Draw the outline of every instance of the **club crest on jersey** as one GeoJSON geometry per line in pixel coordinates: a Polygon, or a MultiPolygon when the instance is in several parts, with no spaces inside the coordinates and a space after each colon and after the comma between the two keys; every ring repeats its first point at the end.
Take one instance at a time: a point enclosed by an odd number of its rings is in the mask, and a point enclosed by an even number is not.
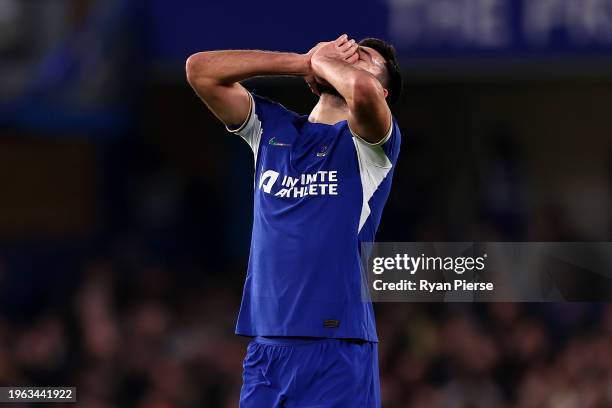
{"type": "Polygon", "coordinates": [[[270,137],[268,144],[271,145],[281,147],[290,147],[291,145],[286,143],[278,142],[275,139],[277,138],[273,137],[271,139],[270,137]]]}
{"type": "Polygon", "coordinates": [[[259,189],[265,193],[273,195],[276,197],[287,198],[299,198],[309,196],[327,195],[334,196],[338,196],[338,171],[319,171],[315,173],[305,174],[295,177],[284,175],[282,176],[277,172],[273,170],[266,170],[260,176],[259,183],[259,189]]]}
{"type": "Polygon", "coordinates": [[[318,157],[324,157],[327,155],[328,147],[327,145],[322,145],[316,155],[318,157]]]}

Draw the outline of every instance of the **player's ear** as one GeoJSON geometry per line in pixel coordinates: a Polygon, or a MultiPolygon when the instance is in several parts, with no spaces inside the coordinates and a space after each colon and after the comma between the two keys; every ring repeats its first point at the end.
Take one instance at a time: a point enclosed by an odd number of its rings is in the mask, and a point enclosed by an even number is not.
{"type": "Polygon", "coordinates": [[[385,99],[387,98],[388,94],[388,90],[385,88],[383,88],[384,95],[385,99]]]}

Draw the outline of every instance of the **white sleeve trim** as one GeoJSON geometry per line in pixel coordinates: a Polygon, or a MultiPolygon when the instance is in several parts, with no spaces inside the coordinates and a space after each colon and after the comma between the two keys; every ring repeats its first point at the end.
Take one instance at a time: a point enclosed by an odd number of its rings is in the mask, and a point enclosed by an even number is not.
{"type": "Polygon", "coordinates": [[[373,143],[369,142],[360,136],[355,132],[348,126],[350,131],[353,136],[361,142],[367,145],[372,146],[379,146],[385,144],[391,137],[393,130],[393,117],[391,113],[390,116],[390,126],[388,131],[383,139],[376,143],[373,143]]]}
{"type": "Polygon", "coordinates": [[[262,124],[256,113],[255,106],[255,101],[250,91],[248,94],[251,102],[248,116],[240,127],[236,129],[231,129],[226,125],[227,132],[237,134],[243,138],[250,146],[254,154],[256,162],[262,131],[262,124]]]}
{"type": "Polygon", "coordinates": [[[359,233],[369,217],[371,213],[371,209],[369,205],[369,201],[392,169],[393,165],[380,145],[365,144],[361,139],[354,137],[353,140],[356,150],[357,157],[362,188],[362,206],[358,229],[359,233]]]}
{"type": "Polygon", "coordinates": [[[247,92],[247,93],[249,97],[250,104],[249,105],[249,111],[246,118],[242,124],[241,125],[241,126],[236,129],[232,129],[227,125],[225,125],[227,131],[231,133],[235,133],[241,135],[241,131],[242,133],[247,127],[251,121],[254,111],[254,100],[250,92],[247,92]]]}

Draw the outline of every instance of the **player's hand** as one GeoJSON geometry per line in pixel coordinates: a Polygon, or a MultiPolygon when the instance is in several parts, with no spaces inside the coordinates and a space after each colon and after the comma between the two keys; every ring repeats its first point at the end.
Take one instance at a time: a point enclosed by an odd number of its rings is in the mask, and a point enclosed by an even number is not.
{"type": "Polygon", "coordinates": [[[313,93],[319,96],[320,94],[315,76],[312,69],[311,63],[311,59],[315,52],[326,44],[328,42],[320,42],[312,48],[308,53],[304,54],[307,66],[308,72],[304,78],[309,87],[313,93]]]}
{"type": "Polygon", "coordinates": [[[330,58],[340,60],[350,64],[354,63],[358,60],[359,56],[357,52],[359,46],[354,39],[349,39],[348,35],[344,34],[335,40],[330,42],[324,43],[313,52],[311,59],[311,61],[324,58],[330,58]]]}
{"type": "Polygon", "coordinates": [[[350,40],[346,34],[343,34],[335,40],[330,42],[320,42],[307,53],[303,56],[307,59],[308,69],[308,73],[305,77],[305,80],[314,94],[319,95],[318,84],[325,83],[315,76],[312,69],[312,60],[315,56],[318,58],[335,58],[351,64],[355,63],[359,58],[357,51],[358,49],[358,45],[354,40],[350,40]]]}

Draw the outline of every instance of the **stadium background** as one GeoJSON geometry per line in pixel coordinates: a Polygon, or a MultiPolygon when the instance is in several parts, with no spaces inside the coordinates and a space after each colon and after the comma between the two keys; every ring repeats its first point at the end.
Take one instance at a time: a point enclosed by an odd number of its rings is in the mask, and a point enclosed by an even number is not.
{"type": "MultiPolygon", "coordinates": [[[[378,241],[609,241],[612,235],[612,0],[407,0],[299,3],[133,0],[0,0],[0,385],[77,385],[80,407],[233,407],[239,391],[242,358],[247,340],[232,335],[248,253],[252,205],[252,156],[240,139],[226,134],[189,88],[184,77],[184,61],[194,51],[225,48],[256,48],[305,52],[313,43],[347,33],[353,37],[378,36],[396,43],[406,75],[406,93],[394,112],[405,136],[393,188],[378,235],[378,241]]],[[[599,407],[612,405],[612,308],[605,302],[550,304],[377,304],[384,407],[599,407]]],[[[304,114],[316,101],[301,80],[251,80],[247,87],[304,114]]]]}

